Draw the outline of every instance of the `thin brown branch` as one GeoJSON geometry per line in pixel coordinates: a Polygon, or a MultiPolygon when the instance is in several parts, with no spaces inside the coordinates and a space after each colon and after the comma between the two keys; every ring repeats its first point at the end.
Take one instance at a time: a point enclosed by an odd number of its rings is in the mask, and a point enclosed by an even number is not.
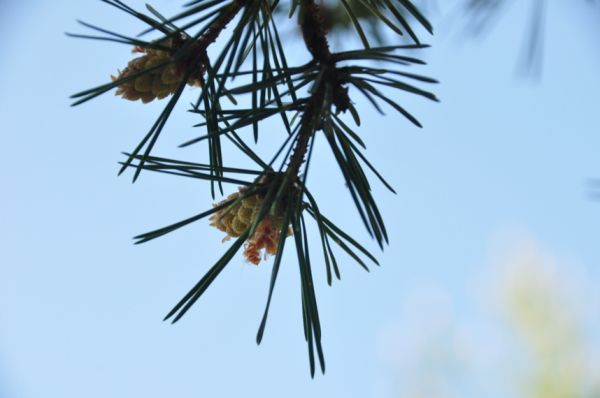
{"type": "Polygon", "coordinates": [[[246,4],[248,0],[235,0],[228,9],[224,10],[214,22],[209,26],[207,30],[198,40],[198,45],[205,51],[208,46],[215,41],[228,24],[246,4]]]}
{"type": "Polygon", "coordinates": [[[186,52],[187,56],[184,55],[187,64],[196,65],[202,65],[203,69],[207,65],[208,61],[207,48],[216,41],[218,37],[226,27],[234,18],[237,14],[246,4],[248,0],[235,0],[230,6],[219,14],[219,15],[206,30],[195,42],[191,44],[186,52]]]}
{"type": "Polygon", "coordinates": [[[333,56],[330,51],[325,31],[322,10],[313,0],[302,0],[302,8],[301,27],[305,43],[308,49],[311,53],[315,61],[322,65],[328,65],[334,63],[333,56]]]}
{"type": "Polygon", "coordinates": [[[304,161],[310,140],[321,124],[320,118],[322,110],[325,105],[326,94],[330,89],[331,103],[335,106],[337,111],[346,111],[350,103],[346,88],[337,68],[335,58],[330,50],[325,31],[322,10],[313,0],[302,0],[301,28],[306,46],[313,57],[313,60],[321,66],[321,75],[313,88],[312,93],[308,100],[302,116],[301,125],[298,138],[289,162],[286,172],[289,176],[298,177],[301,165],[304,161]]]}
{"type": "Polygon", "coordinates": [[[325,79],[322,79],[319,85],[308,100],[302,116],[301,125],[297,140],[286,171],[286,175],[297,177],[301,166],[304,161],[310,139],[316,130],[319,123],[320,112],[323,107],[325,98],[325,79]]]}

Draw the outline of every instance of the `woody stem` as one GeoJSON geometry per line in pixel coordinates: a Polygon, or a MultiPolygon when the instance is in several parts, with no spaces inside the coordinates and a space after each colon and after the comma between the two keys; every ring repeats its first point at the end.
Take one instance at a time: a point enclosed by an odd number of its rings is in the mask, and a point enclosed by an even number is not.
{"type": "Polygon", "coordinates": [[[327,90],[331,90],[331,102],[336,106],[337,110],[345,111],[348,107],[350,102],[346,89],[342,86],[344,82],[338,75],[335,56],[331,53],[324,28],[321,9],[313,0],[302,0],[301,17],[301,27],[305,44],[307,48],[313,57],[313,61],[321,66],[320,78],[312,89],[312,93],[307,102],[302,116],[300,129],[297,140],[285,174],[293,178],[298,177],[301,165],[307,152],[310,139],[320,126],[319,119],[322,114],[322,110],[325,104],[327,90]]]}

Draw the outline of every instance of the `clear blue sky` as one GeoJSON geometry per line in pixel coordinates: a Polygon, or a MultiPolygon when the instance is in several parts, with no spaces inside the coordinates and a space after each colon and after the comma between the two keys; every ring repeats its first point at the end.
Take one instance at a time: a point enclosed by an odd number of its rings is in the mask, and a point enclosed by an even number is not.
{"type": "MultiPolygon", "coordinates": [[[[419,70],[443,82],[433,89],[443,102],[436,104],[406,97],[406,104],[426,127],[420,131],[391,112],[383,119],[362,102],[363,133],[371,158],[397,189],[397,196],[375,189],[388,225],[391,244],[380,256],[382,267],[366,274],[350,261],[343,263],[342,281],[327,288],[322,267],[315,266],[327,364],[327,374],[311,380],[302,332],[299,281],[294,256],[288,256],[280,274],[263,346],[256,347],[254,339],[266,297],[271,261],[252,268],[237,257],[183,320],[174,327],[160,319],[218,257],[225,248],[220,233],[201,222],[144,246],[132,246],[131,236],[196,213],[211,206],[207,186],[190,180],[146,174],[133,186],[128,177],[115,177],[121,150],[130,150],[150,125],[162,104],[128,103],[109,94],[78,108],[69,108],[69,94],[103,82],[131,57],[128,47],[66,38],[64,31],[82,32],[75,22],[76,18],[121,31],[137,33],[130,20],[97,0],[0,3],[0,116],[1,124],[0,269],[0,398],[232,397],[391,397],[393,372],[387,363],[382,338],[391,327],[419,334],[403,310],[426,311],[427,305],[415,298],[429,287],[446,292],[459,319],[469,316],[474,278],[489,265],[489,252],[496,236],[508,230],[524,231],[588,271],[590,280],[600,283],[600,203],[589,201],[587,180],[600,175],[600,53],[596,39],[599,10],[570,2],[550,2],[543,75],[538,83],[516,77],[513,72],[523,36],[524,10],[514,9],[482,43],[466,39],[443,17],[431,50],[422,54],[430,65],[419,70]]],[[[366,239],[341,181],[325,150],[317,151],[310,178],[328,214],[357,236],[366,239]]],[[[200,133],[188,127],[195,122],[181,105],[179,115],[169,124],[158,153],[204,160],[205,148],[174,149],[177,144],[200,133]]],[[[161,10],[176,11],[178,2],[162,0],[151,3],[161,10]]]]}

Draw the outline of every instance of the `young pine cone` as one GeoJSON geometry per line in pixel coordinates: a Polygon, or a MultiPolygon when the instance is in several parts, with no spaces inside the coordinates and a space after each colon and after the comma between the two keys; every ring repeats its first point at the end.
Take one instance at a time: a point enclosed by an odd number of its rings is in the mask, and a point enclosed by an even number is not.
{"type": "MultiPolygon", "coordinates": [[[[131,60],[125,69],[119,72],[118,77],[110,76],[115,81],[165,62],[173,61],[160,68],[142,74],[135,79],[124,82],[117,87],[116,94],[126,99],[134,101],[139,99],[145,104],[157,98],[161,99],[175,92],[183,80],[189,68],[193,68],[187,82],[190,86],[200,86],[202,76],[204,72],[204,67],[197,57],[181,57],[175,62],[170,52],[149,48],[135,47],[133,51],[144,55],[131,60]]],[[[174,45],[175,39],[162,40],[161,44],[174,50],[181,45],[181,39],[178,40],[179,46],[174,45]]],[[[189,46],[192,51],[194,46],[189,46]]]]}
{"type": "MultiPolygon", "coordinates": [[[[263,203],[263,198],[258,195],[253,195],[242,199],[225,208],[218,211],[210,217],[211,225],[228,234],[223,240],[225,241],[233,237],[239,237],[249,228],[257,216],[263,203]]],[[[284,220],[283,209],[275,214],[267,213],[256,229],[252,236],[248,238],[245,244],[244,255],[247,261],[255,265],[259,264],[261,260],[261,250],[264,250],[264,258],[266,259],[268,255],[272,255],[276,254],[284,220]]],[[[244,193],[241,188],[239,192],[229,195],[225,200],[215,205],[218,206],[229,201],[237,199],[244,193]]],[[[291,230],[288,226],[287,232],[287,236],[291,235],[291,230]]]]}

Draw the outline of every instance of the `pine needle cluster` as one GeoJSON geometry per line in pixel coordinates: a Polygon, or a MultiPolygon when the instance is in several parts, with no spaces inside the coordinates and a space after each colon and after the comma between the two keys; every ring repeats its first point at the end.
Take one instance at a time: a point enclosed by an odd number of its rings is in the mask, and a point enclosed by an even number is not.
{"type": "Polygon", "coordinates": [[[131,168],[134,182],[143,170],[207,181],[211,184],[212,197],[224,193],[224,184],[237,186],[230,195],[207,210],[176,223],[135,237],[136,243],[147,242],[207,217],[212,225],[225,233],[232,242],[221,257],[165,317],[175,322],[187,312],[242,248],[247,262],[257,265],[266,256],[273,256],[266,307],[256,336],[257,344],[261,342],[274,289],[287,241],[292,241],[300,275],[304,334],[307,343],[311,376],[315,373],[316,363],[325,371],[321,328],[312,272],[313,260],[308,247],[307,219],[312,219],[318,232],[328,285],[341,276],[336,251],[345,253],[367,271],[367,261],[378,262],[372,254],[320,211],[316,199],[307,187],[307,179],[316,135],[323,135],[339,167],[360,220],[381,248],[388,242],[386,227],[371,190],[371,174],[393,193],[394,191],[364,154],[365,146],[357,129],[361,121],[354,99],[360,94],[380,112],[387,105],[419,127],[420,122],[388,93],[392,89],[436,100],[432,93],[419,87],[437,81],[407,70],[424,62],[408,53],[427,47],[416,37],[415,24],[432,34],[430,24],[410,0],[340,0],[337,6],[342,7],[361,44],[357,49],[332,52],[329,45],[326,6],[311,0],[191,0],[179,14],[167,18],[150,6],[142,13],[118,0],[101,0],[145,24],[148,28],[140,35],[132,37],[80,22],[99,35],[68,34],[75,37],[112,41],[132,46],[138,55],[108,83],[73,95],[75,106],[114,89],[124,99],[146,102],[164,98],[165,106],[149,130],[122,162],[120,173],[131,168]],[[181,146],[206,144],[208,162],[187,161],[156,156],[154,152],[159,137],[186,85],[197,87],[199,95],[190,110],[202,120],[197,125],[204,133],[181,146]],[[251,147],[260,144],[261,123],[270,118],[280,118],[284,131],[279,148],[270,160],[261,158],[251,147]],[[293,66],[288,62],[280,28],[298,25],[310,61],[293,66]],[[398,35],[402,44],[374,46],[362,25],[368,16],[398,35]],[[230,142],[257,167],[249,169],[226,163],[222,153],[223,140],[230,142]],[[237,105],[240,98],[247,98],[248,106],[237,105]],[[217,41],[222,43],[217,52],[210,46],[217,41]],[[147,35],[157,36],[151,40],[142,40],[147,35]]]}

